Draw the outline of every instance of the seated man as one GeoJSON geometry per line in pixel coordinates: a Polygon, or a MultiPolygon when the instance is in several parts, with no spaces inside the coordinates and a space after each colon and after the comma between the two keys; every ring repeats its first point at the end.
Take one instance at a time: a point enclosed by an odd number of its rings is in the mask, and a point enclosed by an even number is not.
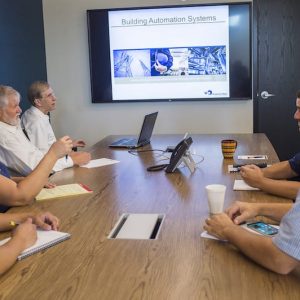
{"type": "Polygon", "coordinates": [[[60,158],[71,152],[72,146],[72,142],[70,138],[66,136],[57,141],[52,145],[47,153],[39,163],[35,169],[25,178],[22,180],[18,180],[15,182],[9,178],[10,176],[8,171],[2,163],[0,166],[0,212],[4,212],[12,206],[19,206],[28,204],[32,202],[37,194],[38,194],[48,180],[49,173],[50,173],[56,161],[60,158]]]}
{"type": "Polygon", "coordinates": [[[234,245],[254,261],[268,269],[281,274],[287,274],[300,265],[300,229],[299,225],[300,213],[300,194],[293,208],[291,204],[255,203],[236,202],[225,213],[217,214],[212,217],[207,219],[204,228],[208,233],[217,237],[223,240],[227,240],[234,245]],[[237,225],[247,220],[252,219],[259,215],[267,216],[277,221],[281,220],[279,232],[274,238],[254,234],[237,225]]]}
{"type": "MultiPolygon", "coordinates": [[[[32,171],[43,157],[46,152],[40,150],[29,141],[21,129],[19,117],[21,113],[21,109],[19,105],[20,100],[20,96],[18,92],[12,88],[7,86],[0,86],[0,129],[1,133],[0,138],[0,160],[15,173],[19,175],[27,175],[32,171]]],[[[72,152],[68,158],[62,158],[57,161],[53,167],[53,171],[59,171],[65,168],[71,167],[74,165],[81,165],[90,161],[90,154],[85,152],[78,153],[72,152]]]]}
{"type": "Polygon", "coordinates": [[[36,227],[37,226],[45,230],[58,230],[59,221],[56,217],[51,214],[47,212],[48,213],[26,213],[4,214],[0,214],[0,230],[3,231],[12,230],[13,228],[10,224],[11,220],[17,223],[22,223],[12,232],[12,236],[11,240],[4,245],[0,247],[0,276],[4,273],[16,262],[18,255],[22,252],[27,248],[31,246],[35,243],[37,238],[36,227]]]}
{"type": "MultiPolygon", "coordinates": [[[[300,182],[296,181],[286,180],[295,177],[300,176],[300,152],[294,156],[294,157],[287,161],[282,161],[264,169],[261,169],[254,165],[250,165],[242,167],[240,173],[244,181],[252,187],[256,187],[264,191],[272,194],[289,198],[295,200],[297,194],[300,187],[300,182]]],[[[296,105],[297,109],[294,115],[294,119],[298,122],[299,129],[300,131],[300,90],[297,93],[296,105]]]]}
{"type": "MultiPolygon", "coordinates": [[[[57,99],[52,88],[47,82],[41,81],[37,81],[32,83],[28,90],[28,99],[32,106],[27,110],[23,114],[21,120],[22,125],[26,132],[31,142],[39,149],[44,152],[49,150],[49,148],[56,140],[52,127],[49,121],[49,115],[47,114],[56,109],[56,101],[57,99]]],[[[81,140],[74,140],[73,143],[74,147],[81,147],[85,146],[85,142],[81,140]]]]}

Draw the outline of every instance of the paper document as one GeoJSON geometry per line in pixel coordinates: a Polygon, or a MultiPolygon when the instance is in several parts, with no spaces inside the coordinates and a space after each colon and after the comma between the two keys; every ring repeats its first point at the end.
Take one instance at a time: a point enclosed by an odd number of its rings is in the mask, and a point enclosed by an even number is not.
{"type": "Polygon", "coordinates": [[[104,166],[119,163],[119,161],[105,158],[100,158],[102,159],[98,159],[92,160],[88,163],[84,165],[82,165],[79,167],[92,168],[100,167],[104,166]]]}
{"type": "Polygon", "coordinates": [[[201,234],[201,237],[210,239],[219,240],[225,242],[227,242],[227,240],[221,240],[218,238],[214,236],[209,234],[207,231],[203,231],[201,234]]]}
{"type": "Polygon", "coordinates": [[[256,188],[250,186],[243,180],[235,180],[233,188],[233,190],[239,190],[243,191],[252,190],[258,190],[260,189],[256,188]]]}
{"type": "Polygon", "coordinates": [[[239,154],[238,159],[245,160],[249,159],[250,160],[267,160],[268,158],[268,156],[266,155],[240,155],[239,154]]]}
{"type": "Polygon", "coordinates": [[[61,185],[50,189],[43,188],[40,193],[36,196],[36,200],[38,201],[55,198],[61,197],[78,195],[93,192],[88,187],[82,184],[78,184],[76,183],[74,184],[61,185]]]}

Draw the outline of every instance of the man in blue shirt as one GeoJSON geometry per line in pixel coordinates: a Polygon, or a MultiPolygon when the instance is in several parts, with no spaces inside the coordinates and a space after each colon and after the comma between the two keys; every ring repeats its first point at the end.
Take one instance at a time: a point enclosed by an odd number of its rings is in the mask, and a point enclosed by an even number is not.
{"type": "MultiPolygon", "coordinates": [[[[264,169],[261,169],[254,165],[248,165],[241,168],[240,174],[245,182],[249,185],[260,189],[271,194],[286,197],[295,200],[295,199],[300,188],[300,181],[284,180],[281,179],[289,179],[300,176],[300,153],[299,153],[289,160],[280,162],[273,165],[264,169]]],[[[296,97],[296,111],[293,118],[297,121],[300,132],[300,91],[298,91],[296,97]]]]}
{"type": "Polygon", "coordinates": [[[221,239],[226,240],[234,245],[242,252],[256,262],[268,269],[281,274],[287,274],[300,265],[300,228],[299,224],[300,216],[300,194],[295,204],[275,203],[255,203],[237,202],[227,209],[226,213],[217,214],[207,219],[204,228],[208,233],[221,239]],[[273,238],[266,236],[259,235],[250,232],[238,225],[248,220],[252,219],[257,216],[266,216],[276,221],[281,221],[280,226],[279,233],[273,238]]]}

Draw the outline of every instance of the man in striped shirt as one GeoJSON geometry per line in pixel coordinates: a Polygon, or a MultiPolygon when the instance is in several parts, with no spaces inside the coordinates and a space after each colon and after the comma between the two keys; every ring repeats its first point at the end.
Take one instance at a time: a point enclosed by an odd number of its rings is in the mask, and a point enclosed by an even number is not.
{"type": "Polygon", "coordinates": [[[223,240],[226,240],[234,245],[246,255],[259,264],[275,272],[282,274],[288,274],[300,265],[300,194],[298,194],[295,205],[283,203],[257,203],[235,202],[232,206],[227,209],[225,213],[215,215],[205,221],[204,229],[210,234],[215,236],[223,240]],[[238,225],[248,220],[255,218],[257,216],[265,216],[279,222],[280,220],[280,228],[278,234],[273,237],[259,235],[250,232],[238,225]]]}

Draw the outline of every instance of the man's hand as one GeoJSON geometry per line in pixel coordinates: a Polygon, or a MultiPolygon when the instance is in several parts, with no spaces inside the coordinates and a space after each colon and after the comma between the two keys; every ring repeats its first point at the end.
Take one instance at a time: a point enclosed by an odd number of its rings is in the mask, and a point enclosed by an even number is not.
{"type": "Polygon", "coordinates": [[[69,136],[65,136],[61,138],[54,143],[52,145],[49,150],[49,152],[54,154],[57,158],[57,159],[61,158],[66,155],[71,153],[72,152],[72,148],[73,146],[71,138],[69,136]]]}
{"type": "Polygon", "coordinates": [[[85,147],[86,145],[86,143],[82,140],[73,140],[72,143],[73,143],[73,147],[85,147]]]}
{"type": "Polygon", "coordinates": [[[236,226],[233,222],[229,217],[229,216],[224,213],[220,213],[222,214],[217,214],[212,216],[212,217],[205,220],[205,222],[204,229],[210,234],[222,240],[227,240],[226,234],[226,230],[231,227],[235,227],[236,226]]]}
{"type": "Polygon", "coordinates": [[[44,186],[44,188],[50,189],[56,187],[56,184],[55,183],[51,183],[49,180],[44,186]]]}
{"type": "Polygon", "coordinates": [[[263,172],[258,166],[254,165],[245,165],[247,166],[242,166],[240,170],[240,174],[244,181],[249,185],[253,187],[260,188],[263,180],[264,180],[265,176],[264,178],[263,172]]]}
{"type": "Polygon", "coordinates": [[[234,204],[229,207],[226,211],[226,213],[231,220],[236,224],[238,225],[257,216],[259,214],[258,207],[259,204],[253,203],[242,202],[236,201],[234,204]]]}
{"type": "Polygon", "coordinates": [[[55,216],[48,212],[44,212],[46,213],[40,213],[33,216],[33,223],[37,225],[40,228],[44,230],[58,230],[59,224],[59,219],[55,216]]]}
{"type": "Polygon", "coordinates": [[[78,166],[86,164],[91,160],[91,156],[90,153],[86,152],[72,152],[70,155],[71,159],[72,158],[74,165],[78,165],[78,166]]]}
{"type": "Polygon", "coordinates": [[[33,245],[36,241],[37,240],[36,225],[33,224],[31,218],[28,218],[27,220],[18,226],[17,226],[15,230],[13,231],[12,236],[13,240],[15,238],[20,240],[21,242],[22,240],[22,250],[23,250],[33,245]]]}

